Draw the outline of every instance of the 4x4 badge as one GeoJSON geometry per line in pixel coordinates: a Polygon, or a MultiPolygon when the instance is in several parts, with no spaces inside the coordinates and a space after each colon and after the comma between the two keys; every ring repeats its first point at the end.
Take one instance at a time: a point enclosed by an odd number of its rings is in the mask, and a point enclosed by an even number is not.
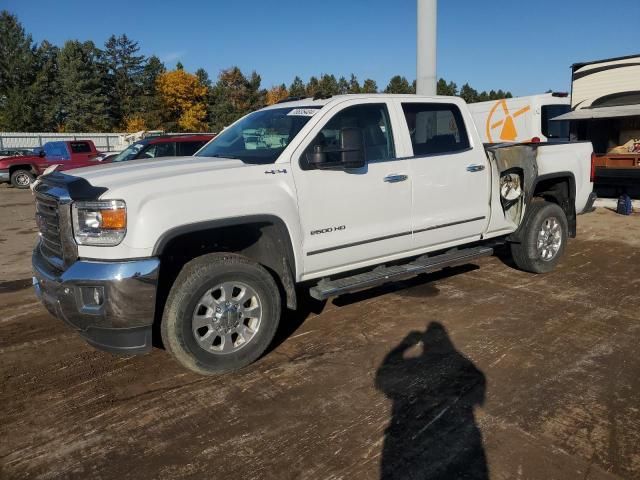
{"type": "Polygon", "coordinates": [[[269,174],[273,175],[280,174],[287,174],[287,170],[285,169],[281,169],[283,170],[271,170],[265,171],[265,174],[269,175],[269,174]]]}

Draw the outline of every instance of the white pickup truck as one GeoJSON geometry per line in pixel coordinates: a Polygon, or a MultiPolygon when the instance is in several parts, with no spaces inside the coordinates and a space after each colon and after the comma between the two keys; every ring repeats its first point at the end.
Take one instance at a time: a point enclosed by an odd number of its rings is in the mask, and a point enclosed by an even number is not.
{"type": "Polygon", "coordinates": [[[576,215],[593,207],[590,143],[483,146],[466,104],[458,98],[405,95],[351,95],[284,102],[247,115],[202,148],[196,157],[138,161],[43,175],[34,186],[40,237],[33,254],[35,291],[50,312],[80,332],[90,344],[110,352],[143,353],[152,348],[152,339],[161,336],[163,344],[182,366],[205,375],[245,367],[264,353],[276,332],[283,308],[295,309],[304,288],[319,300],[467,262],[492,254],[496,244],[509,244],[517,267],[540,274],[554,268],[563,254],[568,238],[576,235],[576,215]]]}

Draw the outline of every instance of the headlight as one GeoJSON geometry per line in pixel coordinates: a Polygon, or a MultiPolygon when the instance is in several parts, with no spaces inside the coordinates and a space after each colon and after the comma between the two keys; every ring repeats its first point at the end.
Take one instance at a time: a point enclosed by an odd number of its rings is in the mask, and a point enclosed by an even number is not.
{"type": "Polygon", "coordinates": [[[115,246],[121,243],[125,236],[127,223],[126,208],[125,202],[121,200],[104,200],[100,201],[83,201],[73,203],[72,211],[74,235],[77,245],[108,246],[115,246]]]}

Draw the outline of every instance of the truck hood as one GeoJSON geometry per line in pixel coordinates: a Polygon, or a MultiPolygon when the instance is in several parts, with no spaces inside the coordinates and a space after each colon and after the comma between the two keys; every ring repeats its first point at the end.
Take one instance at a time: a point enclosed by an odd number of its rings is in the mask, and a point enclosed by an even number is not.
{"type": "Polygon", "coordinates": [[[71,170],[66,173],[86,179],[92,185],[96,187],[103,187],[109,190],[120,189],[154,181],[171,180],[177,182],[188,182],[190,177],[199,177],[215,171],[217,176],[227,170],[241,168],[247,166],[242,161],[230,159],[203,157],[166,157],[156,160],[145,159],[123,162],[104,164],[71,170]]]}

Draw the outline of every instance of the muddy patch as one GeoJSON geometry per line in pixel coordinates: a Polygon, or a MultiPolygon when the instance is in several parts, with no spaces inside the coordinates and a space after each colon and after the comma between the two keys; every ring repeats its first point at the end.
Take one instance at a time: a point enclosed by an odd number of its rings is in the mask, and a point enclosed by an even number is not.
{"type": "Polygon", "coordinates": [[[26,279],[16,280],[10,281],[0,282],[0,293],[8,293],[15,292],[27,289],[32,287],[33,283],[31,278],[26,279]]]}
{"type": "Polygon", "coordinates": [[[25,202],[22,202],[24,203],[19,203],[5,204],[1,205],[5,208],[18,207],[23,207],[29,203],[25,202]]]}

